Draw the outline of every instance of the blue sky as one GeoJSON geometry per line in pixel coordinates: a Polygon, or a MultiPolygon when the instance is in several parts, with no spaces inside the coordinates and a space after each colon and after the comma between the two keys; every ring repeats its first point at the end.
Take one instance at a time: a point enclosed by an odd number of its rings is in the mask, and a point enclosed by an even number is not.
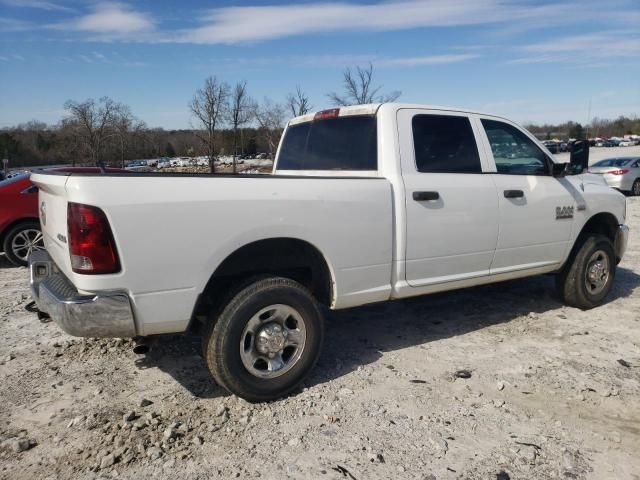
{"type": "Polygon", "coordinates": [[[231,84],[246,79],[252,97],[281,101],[299,85],[309,95],[316,110],[331,106],[325,93],[341,89],[341,73],[346,66],[374,64],[376,83],[383,85],[383,91],[402,90],[400,101],[467,107],[505,115],[519,122],[557,122],[572,119],[584,122],[591,116],[640,115],[640,0],[592,1],[463,0],[309,1],[242,1],[148,0],[111,2],[84,0],[0,0],[0,128],[35,119],[54,124],[64,116],[63,102],[107,95],[131,106],[134,114],[152,126],[188,129],[190,122],[187,104],[206,76],[215,75],[231,84]]]}

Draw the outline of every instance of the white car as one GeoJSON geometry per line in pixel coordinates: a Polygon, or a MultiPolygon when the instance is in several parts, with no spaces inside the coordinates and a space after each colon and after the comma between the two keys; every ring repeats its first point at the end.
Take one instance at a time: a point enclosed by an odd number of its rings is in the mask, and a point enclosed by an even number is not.
{"type": "Polygon", "coordinates": [[[159,169],[168,168],[172,166],[171,163],[171,159],[167,158],[162,158],[158,160],[156,167],[159,169]]]}
{"type": "Polygon", "coordinates": [[[589,173],[602,176],[606,183],[611,187],[634,196],[640,196],[640,157],[619,157],[600,160],[589,167],[589,173]]]}
{"type": "Polygon", "coordinates": [[[628,147],[633,146],[637,143],[631,140],[623,140],[619,142],[618,146],[621,147],[628,147]]]}
{"type": "Polygon", "coordinates": [[[32,293],[40,310],[49,314],[65,332],[79,336],[137,337],[186,331],[198,324],[203,335],[203,356],[217,384],[250,401],[266,401],[288,394],[309,374],[320,354],[324,332],[322,306],[338,309],[542,274],[554,274],[560,296],[569,305],[585,309],[601,305],[612,287],[617,265],[624,253],[628,235],[625,196],[607,186],[600,176],[585,174],[589,148],[573,149],[571,164],[555,163],[549,151],[524,129],[504,118],[472,111],[407,104],[382,104],[337,108],[295,118],[288,123],[275,160],[274,175],[87,173],[35,173],[31,180],[37,185],[46,251],[30,256],[32,293]]]}

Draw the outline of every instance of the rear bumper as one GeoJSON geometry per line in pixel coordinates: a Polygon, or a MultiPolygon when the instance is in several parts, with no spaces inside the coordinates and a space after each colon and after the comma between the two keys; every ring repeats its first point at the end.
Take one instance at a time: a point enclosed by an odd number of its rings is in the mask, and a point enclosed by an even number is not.
{"type": "Polygon", "coordinates": [[[628,241],[629,231],[629,226],[622,224],[619,225],[616,233],[615,242],[615,251],[616,257],[618,262],[620,262],[626,250],[628,241]]]}
{"type": "Polygon", "coordinates": [[[62,330],[71,335],[82,337],[136,337],[135,323],[130,301],[126,292],[118,291],[109,291],[92,294],[81,294],[59,270],[49,255],[46,251],[37,251],[32,253],[29,259],[31,293],[40,311],[48,314],[62,330]]]}

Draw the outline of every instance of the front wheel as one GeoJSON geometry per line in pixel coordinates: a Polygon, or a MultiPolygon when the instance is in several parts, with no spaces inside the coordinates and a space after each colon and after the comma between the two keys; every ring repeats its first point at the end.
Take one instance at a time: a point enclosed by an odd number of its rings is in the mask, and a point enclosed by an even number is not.
{"type": "Polygon", "coordinates": [[[224,308],[218,318],[211,318],[209,327],[203,338],[204,355],[209,369],[218,383],[232,393],[249,401],[256,402],[273,400],[289,394],[302,382],[314,366],[319,356],[324,335],[323,318],[316,301],[307,289],[293,280],[277,277],[271,277],[257,280],[238,291],[224,308]]]}
{"type": "Polygon", "coordinates": [[[3,247],[6,256],[10,262],[17,266],[27,266],[29,255],[34,251],[44,249],[43,236],[38,222],[29,221],[18,225],[12,228],[5,237],[3,247]]]}
{"type": "Polygon", "coordinates": [[[589,309],[601,305],[605,298],[612,288],[616,269],[616,261],[613,244],[607,236],[594,234],[585,238],[578,248],[572,254],[564,268],[556,277],[556,287],[561,297],[566,304],[583,309],[589,309]]]}

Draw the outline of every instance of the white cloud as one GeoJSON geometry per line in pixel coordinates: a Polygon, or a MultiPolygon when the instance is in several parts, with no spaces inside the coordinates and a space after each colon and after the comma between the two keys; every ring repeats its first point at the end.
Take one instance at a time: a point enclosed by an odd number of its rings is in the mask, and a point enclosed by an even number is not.
{"type": "Polygon", "coordinates": [[[95,51],[94,51],[89,54],[78,54],[71,57],[59,57],[59,60],[68,63],[74,63],[79,62],[92,65],[105,65],[127,67],[143,67],[148,65],[144,62],[130,60],[123,57],[116,53],[110,55],[95,51]]]}
{"type": "Polygon", "coordinates": [[[13,32],[26,31],[32,29],[33,25],[29,22],[24,21],[12,18],[0,17],[0,32],[13,32]]]}
{"type": "Polygon", "coordinates": [[[443,55],[417,56],[413,57],[406,57],[383,59],[374,63],[381,66],[405,66],[410,67],[419,66],[436,65],[456,63],[478,58],[481,55],[473,54],[445,54],[443,55]]]}
{"type": "Polygon", "coordinates": [[[198,43],[233,43],[271,39],[304,34],[343,31],[376,30],[393,30],[433,26],[448,26],[481,23],[491,21],[496,6],[502,2],[498,0],[478,0],[471,2],[464,0],[434,0],[429,2],[413,0],[409,1],[387,1],[376,4],[322,3],[218,8],[213,10],[204,18],[202,26],[182,32],[177,38],[178,41],[198,43]]]}
{"type": "Polygon", "coordinates": [[[71,12],[75,9],[66,6],[51,2],[46,1],[34,0],[0,0],[0,3],[8,6],[15,7],[21,7],[39,9],[48,11],[52,11],[71,12]]]}
{"type": "Polygon", "coordinates": [[[518,48],[524,55],[509,62],[514,64],[545,63],[568,61],[578,63],[592,63],[596,61],[605,61],[609,59],[619,60],[624,59],[634,60],[640,58],[640,37],[637,32],[618,30],[556,38],[552,40],[525,45],[518,48]]]}
{"type": "Polygon", "coordinates": [[[554,25],[560,22],[564,25],[585,19],[606,17],[609,13],[602,10],[602,6],[593,0],[566,0],[551,4],[541,4],[531,1],[493,0],[387,0],[378,3],[360,4],[341,2],[215,8],[203,17],[200,26],[170,35],[164,40],[197,43],[235,43],[257,41],[317,33],[364,31],[388,31],[432,27],[445,27],[496,24],[519,31],[534,27],[548,27],[552,19],[554,25]]]}
{"type": "Polygon", "coordinates": [[[342,67],[356,65],[365,65],[371,62],[376,68],[397,67],[415,67],[456,63],[471,60],[482,56],[475,53],[465,53],[463,54],[448,54],[402,57],[392,57],[373,54],[338,54],[277,56],[243,57],[217,58],[208,63],[198,60],[194,63],[206,68],[213,64],[220,66],[263,67],[272,67],[276,65],[282,65],[308,67],[342,67]]]}
{"type": "Polygon", "coordinates": [[[94,6],[92,12],[88,14],[74,19],[63,24],[54,25],[53,27],[59,29],[70,29],[99,35],[106,39],[122,37],[126,37],[138,33],[147,33],[153,31],[155,27],[155,22],[152,17],[144,13],[136,11],[126,5],[119,3],[99,3],[94,6]]]}

